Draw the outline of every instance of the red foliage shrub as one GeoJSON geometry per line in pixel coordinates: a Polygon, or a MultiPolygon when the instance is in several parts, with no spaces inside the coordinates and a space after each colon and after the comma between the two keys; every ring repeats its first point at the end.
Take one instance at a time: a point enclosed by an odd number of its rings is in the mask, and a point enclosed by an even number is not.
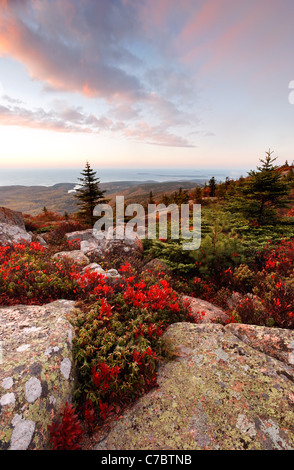
{"type": "Polygon", "coordinates": [[[74,300],[90,300],[94,301],[106,297],[112,293],[112,288],[107,284],[104,276],[94,272],[82,272],[81,267],[67,260],[52,260],[52,256],[53,252],[38,243],[32,243],[28,245],[18,244],[11,247],[0,247],[0,305],[11,305],[19,303],[28,304],[42,304],[62,298],[74,300]]]}
{"type": "Polygon", "coordinates": [[[50,441],[53,450],[80,450],[80,444],[79,444],[82,439],[83,434],[83,430],[80,422],[73,406],[67,403],[66,403],[61,413],[61,421],[55,422],[48,426],[50,437],[50,441]]]}

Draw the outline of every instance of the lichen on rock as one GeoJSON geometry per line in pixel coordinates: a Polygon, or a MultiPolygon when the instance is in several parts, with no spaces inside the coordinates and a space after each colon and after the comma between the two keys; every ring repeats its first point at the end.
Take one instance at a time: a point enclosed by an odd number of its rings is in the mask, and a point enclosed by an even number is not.
{"type": "MultiPolygon", "coordinates": [[[[293,368],[289,362],[276,358],[274,354],[269,355],[270,347],[269,341],[265,352],[260,351],[248,339],[246,343],[236,334],[241,332],[232,325],[178,323],[170,326],[164,336],[165,346],[173,358],[159,369],[158,387],[139,399],[129,411],[123,415],[122,419],[116,422],[108,435],[95,446],[96,450],[242,450],[294,450],[294,434],[293,430],[294,412],[291,399],[294,395],[293,368]]],[[[294,332],[287,330],[276,332],[279,337],[283,337],[285,343],[292,344],[294,332]]],[[[275,350],[275,334],[272,329],[266,328],[258,332],[260,338],[273,335],[272,349],[275,350]]],[[[252,329],[246,334],[245,324],[242,329],[243,336],[255,338],[252,329]]]]}
{"type": "Polygon", "coordinates": [[[1,308],[0,323],[0,338],[2,342],[3,356],[0,373],[0,449],[21,450],[50,449],[48,426],[59,413],[66,401],[71,402],[75,384],[75,373],[72,354],[72,348],[73,328],[66,317],[74,312],[75,303],[67,300],[60,300],[41,306],[26,306],[22,305],[1,308]]]}

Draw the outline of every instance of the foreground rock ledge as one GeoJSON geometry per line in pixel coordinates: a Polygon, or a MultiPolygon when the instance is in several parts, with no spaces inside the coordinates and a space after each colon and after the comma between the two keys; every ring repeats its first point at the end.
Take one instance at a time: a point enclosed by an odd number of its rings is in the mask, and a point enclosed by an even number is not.
{"type": "Polygon", "coordinates": [[[26,306],[22,305],[0,308],[0,339],[2,347],[2,358],[0,366],[0,450],[21,450],[50,449],[48,426],[52,421],[54,417],[59,415],[61,407],[67,401],[71,403],[75,382],[72,352],[72,345],[73,329],[66,316],[74,311],[74,301],[60,300],[43,306],[26,306]]]}
{"type": "Polygon", "coordinates": [[[294,333],[288,330],[274,329],[245,325],[227,325],[178,323],[170,326],[164,336],[165,342],[175,358],[160,368],[158,382],[160,386],[141,398],[114,426],[106,438],[95,446],[95,450],[250,450],[294,450],[294,398],[293,367],[294,333]]]}

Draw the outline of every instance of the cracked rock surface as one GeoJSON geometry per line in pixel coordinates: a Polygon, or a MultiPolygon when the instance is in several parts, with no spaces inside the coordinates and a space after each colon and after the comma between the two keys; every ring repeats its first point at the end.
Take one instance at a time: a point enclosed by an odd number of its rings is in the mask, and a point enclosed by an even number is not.
{"type": "Polygon", "coordinates": [[[294,385],[293,371],[294,331],[236,324],[231,325],[178,323],[170,326],[164,336],[165,344],[173,358],[160,368],[158,379],[159,387],[140,398],[130,410],[125,413],[121,419],[114,423],[108,435],[95,446],[96,450],[252,450],[294,450],[294,385]]]}

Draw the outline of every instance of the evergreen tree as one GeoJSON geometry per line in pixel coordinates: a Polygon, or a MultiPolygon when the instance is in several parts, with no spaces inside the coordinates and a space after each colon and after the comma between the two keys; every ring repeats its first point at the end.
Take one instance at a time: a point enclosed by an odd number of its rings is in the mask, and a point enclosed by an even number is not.
{"type": "Polygon", "coordinates": [[[170,204],[170,198],[167,194],[163,194],[161,197],[160,202],[161,203],[167,206],[170,204]]]}
{"type": "Polygon", "coordinates": [[[292,189],[294,186],[294,172],[292,167],[289,167],[289,169],[285,178],[287,183],[289,184],[292,189]]]}
{"type": "Polygon", "coordinates": [[[197,204],[201,204],[202,200],[202,191],[200,186],[197,186],[192,193],[192,196],[191,194],[193,201],[197,204]]]}
{"type": "Polygon", "coordinates": [[[76,189],[76,194],[73,195],[80,201],[77,203],[80,209],[76,215],[85,223],[93,226],[97,218],[93,214],[95,206],[100,203],[104,203],[108,202],[104,197],[105,190],[100,190],[99,186],[100,180],[96,176],[96,172],[91,169],[90,165],[87,161],[85,169],[81,172],[82,178],[78,178],[79,181],[81,181],[80,187],[76,189]]]}
{"type": "Polygon", "coordinates": [[[148,204],[155,204],[155,202],[152,190],[151,190],[149,194],[148,204]]]}
{"type": "Polygon", "coordinates": [[[226,177],[225,182],[225,190],[228,191],[230,185],[230,181],[229,177],[226,177]]]}
{"type": "Polygon", "coordinates": [[[245,178],[241,175],[238,181],[237,182],[237,186],[240,187],[244,186],[245,182],[245,178]]]}
{"type": "Polygon", "coordinates": [[[224,198],[226,194],[226,187],[225,183],[220,183],[216,186],[215,195],[216,197],[220,198],[224,198]]]}
{"type": "Polygon", "coordinates": [[[188,203],[189,199],[189,195],[187,190],[183,190],[181,186],[179,189],[179,191],[175,191],[172,196],[172,202],[179,205],[188,203]]]}
{"type": "Polygon", "coordinates": [[[212,177],[209,181],[210,197],[215,197],[216,186],[216,182],[214,177],[212,177]]]}
{"type": "Polygon", "coordinates": [[[277,209],[283,207],[287,207],[287,197],[289,194],[289,187],[286,183],[285,179],[277,170],[278,167],[273,164],[276,159],[271,157],[272,153],[269,149],[264,160],[260,159],[262,165],[257,167],[257,170],[252,170],[248,173],[249,177],[241,188],[241,201],[242,199],[241,211],[250,218],[256,220],[259,225],[261,225],[269,221],[273,221],[277,215],[277,209]]]}

